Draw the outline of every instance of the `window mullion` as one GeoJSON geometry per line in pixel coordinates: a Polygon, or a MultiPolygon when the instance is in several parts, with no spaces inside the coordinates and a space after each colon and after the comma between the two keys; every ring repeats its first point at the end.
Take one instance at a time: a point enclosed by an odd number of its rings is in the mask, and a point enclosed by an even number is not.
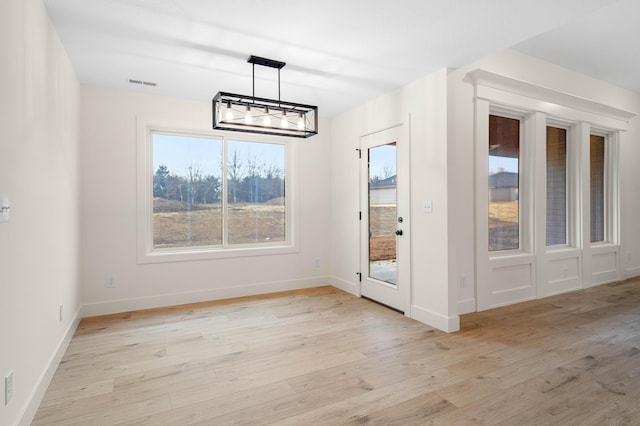
{"type": "Polygon", "coordinates": [[[221,183],[222,205],[222,248],[228,248],[228,200],[228,163],[227,138],[224,136],[222,144],[222,164],[221,183]]]}

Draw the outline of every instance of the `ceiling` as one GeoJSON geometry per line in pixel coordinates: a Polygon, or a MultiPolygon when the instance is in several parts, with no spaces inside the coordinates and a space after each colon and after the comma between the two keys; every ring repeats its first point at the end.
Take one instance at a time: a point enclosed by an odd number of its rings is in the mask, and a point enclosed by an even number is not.
{"type": "MultiPolygon", "coordinates": [[[[633,90],[640,91],[640,55],[636,55],[640,38],[640,0],[326,0],[272,1],[168,0],[43,0],[81,82],[85,84],[209,101],[217,91],[224,91],[250,95],[252,91],[252,66],[246,62],[250,54],[287,62],[281,73],[281,100],[318,105],[321,116],[331,117],[443,67],[459,67],[511,46],[522,52],[633,90]],[[153,86],[129,83],[130,79],[157,83],[153,86]]],[[[277,71],[271,68],[255,66],[255,96],[278,98],[277,71]]]]}

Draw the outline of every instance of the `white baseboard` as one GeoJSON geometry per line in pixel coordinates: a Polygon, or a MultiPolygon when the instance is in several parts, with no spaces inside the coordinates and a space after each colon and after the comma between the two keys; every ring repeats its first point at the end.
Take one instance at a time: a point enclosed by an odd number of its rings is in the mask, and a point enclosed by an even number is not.
{"type": "Polygon", "coordinates": [[[359,287],[356,282],[354,283],[341,279],[331,276],[330,279],[330,285],[341,290],[359,297],[360,295],[359,287]]]}
{"type": "Polygon", "coordinates": [[[430,326],[449,333],[459,331],[460,329],[460,319],[458,315],[447,317],[416,305],[411,305],[411,318],[430,326]]]}
{"type": "Polygon", "coordinates": [[[78,309],[75,314],[66,331],[49,360],[49,362],[39,378],[36,385],[27,399],[27,403],[18,418],[19,419],[17,424],[27,426],[31,424],[40,405],[48,387],[78,327],[81,318],[80,313],[80,309],[78,309]]]}
{"type": "Polygon", "coordinates": [[[167,294],[152,296],[83,304],[81,311],[81,317],[87,317],[112,314],[139,310],[218,300],[292,290],[330,285],[329,276],[322,276],[306,279],[261,283],[242,286],[236,286],[188,292],[167,294]]]}
{"type": "Polygon", "coordinates": [[[640,267],[633,267],[631,268],[627,268],[625,271],[625,276],[627,279],[632,278],[638,276],[640,276],[640,267]]]}
{"type": "Polygon", "coordinates": [[[469,298],[471,299],[467,299],[459,301],[458,300],[457,307],[457,311],[458,315],[466,314],[467,313],[476,312],[476,302],[475,298],[469,298]]]}

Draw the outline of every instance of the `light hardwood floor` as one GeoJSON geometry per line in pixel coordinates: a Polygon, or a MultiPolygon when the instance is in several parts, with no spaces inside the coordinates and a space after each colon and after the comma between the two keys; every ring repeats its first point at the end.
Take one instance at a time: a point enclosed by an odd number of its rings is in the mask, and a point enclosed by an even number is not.
{"type": "Polygon", "coordinates": [[[36,415],[33,425],[260,425],[264,424],[303,425],[366,424],[394,425],[433,424],[547,425],[640,425],[640,279],[635,279],[479,313],[462,316],[462,332],[450,334],[440,332],[376,304],[329,287],[83,319],[36,415]]]}

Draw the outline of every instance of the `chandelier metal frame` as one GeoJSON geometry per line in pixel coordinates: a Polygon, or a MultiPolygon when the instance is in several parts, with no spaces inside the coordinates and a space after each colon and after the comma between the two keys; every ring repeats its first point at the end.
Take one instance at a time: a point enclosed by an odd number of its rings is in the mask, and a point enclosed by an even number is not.
{"type": "Polygon", "coordinates": [[[307,138],[318,133],[318,107],[316,106],[284,101],[280,100],[280,71],[287,63],[251,55],[246,62],[252,63],[252,74],[253,92],[251,96],[219,91],[212,100],[213,129],[303,138],[307,138]],[[255,65],[276,68],[278,72],[278,100],[255,97],[255,65]]]}

